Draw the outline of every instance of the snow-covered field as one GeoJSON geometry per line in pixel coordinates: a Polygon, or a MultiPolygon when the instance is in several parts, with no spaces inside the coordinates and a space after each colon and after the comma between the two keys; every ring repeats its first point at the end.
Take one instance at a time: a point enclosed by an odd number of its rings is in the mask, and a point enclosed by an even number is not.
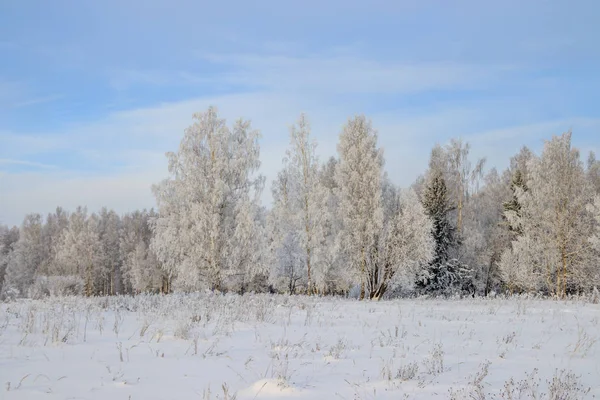
{"type": "Polygon", "coordinates": [[[55,298],[42,301],[23,301],[0,305],[0,399],[246,399],[281,398],[325,399],[520,399],[571,399],[600,397],[600,306],[582,301],[557,301],[522,298],[446,300],[425,299],[366,302],[338,299],[255,295],[237,296],[205,294],[98,298],[55,298]]]}

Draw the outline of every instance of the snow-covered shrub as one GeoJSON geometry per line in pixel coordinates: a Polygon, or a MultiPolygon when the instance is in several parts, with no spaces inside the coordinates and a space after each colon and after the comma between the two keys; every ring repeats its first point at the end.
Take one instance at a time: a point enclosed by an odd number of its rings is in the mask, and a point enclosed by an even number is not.
{"type": "Polygon", "coordinates": [[[76,276],[38,276],[29,290],[29,297],[35,299],[40,299],[47,296],[71,296],[82,295],[84,288],[84,283],[82,279],[76,276]]]}
{"type": "Polygon", "coordinates": [[[418,277],[418,293],[425,294],[442,295],[449,296],[457,294],[469,294],[474,292],[473,274],[473,270],[456,259],[451,259],[446,262],[428,270],[423,270],[418,277]]]}

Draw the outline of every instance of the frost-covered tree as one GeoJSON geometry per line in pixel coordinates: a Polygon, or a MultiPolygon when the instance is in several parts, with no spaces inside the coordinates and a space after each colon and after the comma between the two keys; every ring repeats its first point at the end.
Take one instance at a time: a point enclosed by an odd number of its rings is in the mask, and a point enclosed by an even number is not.
{"type": "Polygon", "coordinates": [[[63,232],[65,231],[68,226],[69,218],[68,213],[60,207],[57,207],[55,212],[47,214],[46,222],[43,226],[42,231],[43,250],[44,254],[42,263],[38,269],[38,274],[45,275],[51,274],[56,262],[56,252],[61,240],[63,232]]]}
{"type": "Polygon", "coordinates": [[[523,147],[517,155],[511,158],[510,168],[506,171],[506,175],[510,181],[510,188],[511,194],[510,199],[504,202],[503,207],[504,208],[503,219],[504,223],[513,236],[521,234],[520,228],[512,224],[506,217],[505,213],[516,215],[516,218],[512,218],[513,221],[519,218],[521,214],[521,205],[516,192],[525,192],[529,189],[527,188],[528,172],[528,166],[529,162],[533,157],[533,155],[527,147],[523,147]]]}
{"type": "Polygon", "coordinates": [[[296,210],[292,201],[293,191],[292,179],[288,169],[284,168],[278,175],[272,186],[273,206],[268,218],[268,223],[270,239],[271,268],[270,279],[278,290],[286,290],[291,294],[295,293],[297,288],[304,287],[307,283],[304,261],[305,254],[300,239],[301,232],[298,228],[296,210]]]}
{"type": "MultiPolygon", "coordinates": [[[[503,207],[505,212],[514,214],[516,218],[513,218],[513,221],[518,220],[521,216],[521,209],[522,207],[518,197],[517,193],[524,192],[528,190],[525,178],[521,170],[517,169],[511,179],[510,187],[512,196],[510,200],[504,203],[503,207]]],[[[523,233],[520,227],[511,222],[507,219],[506,223],[510,231],[517,235],[523,233]]]]}
{"type": "MultiPolygon", "coordinates": [[[[457,235],[461,235],[463,228],[464,215],[467,210],[471,196],[475,195],[480,188],[480,183],[484,176],[485,158],[479,159],[473,164],[470,159],[470,154],[471,148],[470,144],[459,138],[452,138],[448,144],[444,146],[436,145],[432,150],[429,165],[429,171],[436,170],[441,172],[446,184],[450,201],[455,205],[452,215],[457,231],[457,235]]],[[[424,180],[421,185],[425,184],[424,180]]]]}
{"type": "Polygon", "coordinates": [[[586,173],[589,183],[592,187],[596,194],[600,194],[600,160],[597,160],[594,152],[590,152],[587,162],[587,168],[586,173]]]}
{"type": "MultiPolygon", "coordinates": [[[[194,114],[195,123],[185,130],[184,136],[176,153],[168,153],[170,178],[157,185],[153,189],[159,208],[158,217],[151,222],[155,236],[150,246],[168,272],[177,275],[178,285],[194,288],[204,285],[216,290],[224,290],[229,277],[244,274],[254,267],[248,259],[241,262],[230,256],[238,246],[247,246],[236,232],[236,225],[248,222],[246,210],[254,209],[263,185],[263,178],[256,173],[260,165],[259,156],[258,131],[252,129],[248,121],[238,120],[232,129],[228,128],[224,119],[218,117],[216,109],[210,107],[207,112],[194,114]]],[[[253,239],[253,235],[242,235],[245,239],[253,239]]]]}
{"type": "Polygon", "coordinates": [[[70,215],[68,228],[64,232],[60,243],[57,250],[57,260],[56,275],[67,276],[77,276],[84,281],[84,290],[86,295],[89,296],[102,293],[103,288],[101,285],[102,281],[99,277],[99,271],[101,271],[103,248],[98,233],[98,218],[94,215],[88,217],[86,208],[82,207],[78,207],[76,211],[70,215]]]}
{"type": "MultiPolygon", "coordinates": [[[[295,231],[293,235],[303,250],[302,260],[305,270],[307,293],[311,294],[314,290],[314,280],[315,258],[318,254],[323,243],[323,232],[325,213],[324,207],[327,193],[325,188],[321,186],[319,178],[319,162],[316,153],[316,142],[312,141],[310,135],[310,127],[306,117],[303,113],[296,124],[290,128],[290,145],[287,150],[284,160],[284,172],[276,181],[277,190],[283,189],[284,193],[278,197],[282,207],[286,207],[289,211],[285,214],[275,212],[274,216],[283,216],[286,220],[279,225],[287,224],[288,229],[295,231]],[[281,182],[282,178],[286,182],[281,182]],[[281,187],[283,183],[286,187],[281,187]]],[[[291,235],[282,233],[287,238],[281,245],[288,246],[291,235]]],[[[318,263],[317,268],[322,267],[318,263]]]]}
{"type": "Polygon", "coordinates": [[[422,292],[451,293],[455,291],[472,290],[472,271],[456,258],[458,246],[455,227],[452,222],[450,214],[454,209],[442,171],[435,167],[430,170],[427,182],[423,191],[421,200],[426,214],[431,220],[433,225],[432,232],[434,244],[434,253],[430,262],[418,274],[415,287],[422,292]]]}
{"type": "Polygon", "coordinates": [[[469,207],[465,210],[462,240],[459,259],[473,269],[475,290],[479,293],[487,295],[491,291],[499,291],[501,287],[501,279],[497,268],[497,264],[503,251],[510,245],[511,236],[502,221],[505,201],[511,194],[509,185],[506,179],[500,176],[494,168],[486,176],[484,180],[485,185],[475,194],[470,198],[469,207]]]}
{"type": "Polygon", "coordinates": [[[98,217],[98,236],[102,246],[101,263],[98,267],[98,272],[102,282],[102,293],[109,294],[114,294],[120,285],[116,281],[120,275],[119,271],[121,267],[120,252],[120,238],[121,222],[119,217],[115,211],[102,208],[98,217]]]}
{"type": "Polygon", "coordinates": [[[594,219],[593,233],[589,240],[591,247],[587,266],[588,266],[587,274],[588,286],[596,288],[600,286],[600,263],[598,263],[598,259],[600,259],[600,195],[596,195],[593,202],[587,206],[588,210],[594,219]]]}
{"type": "Polygon", "coordinates": [[[262,280],[267,271],[267,260],[264,252],[266,228],[260,218],[260,208],[255,201],[244,199],[244,201],[239,202],[235,211],[236,215],[235,223],[232,240],[233,244],[229,253],[228,268],[231,273],[228,285],[229,290],[232,290],[242,294],[249,290],[253,290],[262,285],[256,280],[262,280]]]}
{"type": "Polygon", "coordinates": [[[470,144],[460,139],[452,139],[445,149],[449,170],[447,179],[452,188],[452,193],[455,200],[457,215],[457,220],[456,225],[458,233],[461,234],[463,229],[463,218],[466,205],[472,195],[476,194],[479,188],[479,183],[483,176],[483,170],[485,163],[485,159],[479,159],[473,166],[469,158],[470,148],[470,144]]]}
{"type": "Polygon", "coordinates": [[[578,150],[571,147],[571,133],[568,132],[545,143],[541,157],[531,159],[528,164],[527,190],[516,188],[516,195],[521,206],[520,213],[510,210],[505,212],[508,222],[522,232],[512,244],[512,248],[503,253],[500,263],[506,281],[522,290],[542,290],[560,297],[577,287],[582,288],[588,287],[588,268],[587,258],[591,225],[591,219],[586,209],[591,200],[593,192],[588,184],[578,150]]]}
{"type": "Polygon", "coordinates": [[[360,298],[364,299],[366,286],[373,271],[369,270],[369,262],[377,248],[377,237],[383,226],[382,184],[383,152],[377,145],[377,132],[372,128],[371,123],[366,117],[361,115],[350,119],[340,135],[337,147],[340,161],[336,170],[336,175],[339,188],[339,196],[340,214],[343,225],[341,233],[341,251],[345,253],[349,270],[353,274],[355,281],[360,283],[360,298]]]}
{"type": "Polygon", "coordinates": [[[426,214],[424,209],[415,192],[411,189],[399,192],[389,187],[392,185],[388,183],[384,185],[384,201],[386,212],[386,217],[382,231],[378,235],[378,248],[370,262],[370,275],[367,284],[370,299],[380,299],[392,287],[401,282],[405,284],[409,280],[413,281],[421,266],[430,262],[434,254],[435,245],[432,234],[432,222],[426,214]]]}
{"type": "Polygon", "coordinates": [[[594,231],[590,239],[590,241],[593,247],[598,253],[600,256],[600,195],[596,195],[592,204],[588,205],[588,210],[592,215],[595,221],[594,231]]]}
{"type": "Polygon", "coordinates": [[[341,242],[342,220],[340,216],[339,198],[340,192],[336,177],[336,172],[339,162],[335,157],[331,157],[328,161],[321,166],[319,177],[320,185],[325,191],[324,203],[322,210],[324,213],[321,226],[322,238],[322,245],[318,247],[316,257],[318,261],[319,267],[315,272],[315,281],[317,291],[322,294],[347,293],[351,286],[351,277],[345,263],[344,253],[340,251],[341,242]]]}
{"type": "Polygon", "coordinates": [[[3,225],[0,225],[0,295],[2,292],[2,288],[4,283],[6,271],[10,259],[13,253],[14,245],[18,242],[19,238],[19,229],[15,226],[9,229],[9,228],[3,225]]]}
{"type": "MultiPolygon", "coordinates": [[[[121,232],[119,245],[120,267],[118,271],[122,282],[122,291],[126,293],[152,291],[160,291],[168,294],[171,279],[162,268],[150,246],[153,235],[150,225],[150,220],[157,217],[154,211],[141,210],[130,213],[124,215],[121,221],[121,232]]],[[[116,282],[120,282],[117,277],[116,282]]]]}
{"type": "Polygon", "coordinates": [[[19,232],[19,238],[17,242],[13,244],[13,250],[6,269],[5,280],[3,288],[3,297],[17,297],[26,296],[29,288],[33,282],[37,270],[43,262],[44,254],[42,235],[43,220],[40,214],[30,214],[25,217],[19,232]]]}
{"type": "Polygon", "coordinates": [[[135,247],[134,251],[130,253],[126,262],[129,267],[129,278],[132,288],[135,293],[149,292],[154,292],[160,290],[162,285],[162,271],[158,262],[154,254],[148,247],[146,241],[140,240],[135,247]]]}

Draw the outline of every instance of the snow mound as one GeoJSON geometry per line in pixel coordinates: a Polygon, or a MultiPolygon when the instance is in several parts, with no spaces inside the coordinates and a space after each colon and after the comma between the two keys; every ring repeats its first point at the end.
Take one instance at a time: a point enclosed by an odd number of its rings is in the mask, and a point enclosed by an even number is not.
{"type": "Polygon", "coordinates": [[[275,379],[263,379],[253,383],[250,387],[243,389],[238,392],[238,398],[243,399],[248,398],[252,399],[257,398],[279,398],[288,396],[292,397],[298,394],[297,389],[291,387],[281,380],[275,379]]]}

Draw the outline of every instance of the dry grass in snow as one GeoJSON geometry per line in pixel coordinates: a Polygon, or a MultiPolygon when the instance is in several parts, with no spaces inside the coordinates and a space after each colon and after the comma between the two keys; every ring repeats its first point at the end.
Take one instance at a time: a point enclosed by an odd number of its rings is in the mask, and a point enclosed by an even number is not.
{"type": "Polygon", "coordinates": [[[49,298],[43,301],[24,300],[0,305],[0,399],[263,399],[284,398],[311,399],[533,399],[564,400],[600,397],[600,306],[580,300],[558,301],[528,298],[449,300],[425,299],[362,302],[341,299],[253,295],[238,296],[197,293],[185,295],[96,298],[49,298]]]}

